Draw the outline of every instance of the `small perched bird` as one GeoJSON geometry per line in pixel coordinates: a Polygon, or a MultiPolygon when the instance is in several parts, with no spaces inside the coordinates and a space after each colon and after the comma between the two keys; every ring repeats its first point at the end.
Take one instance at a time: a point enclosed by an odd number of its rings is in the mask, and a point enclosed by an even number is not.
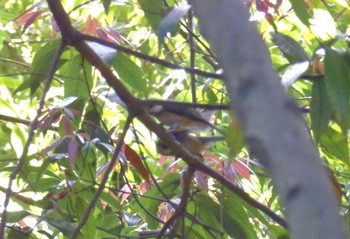
{"type": "MultiPolygon", "coordinates": [[[[211,144],[216,142],[219,141],[224,140],[224,137],[215,136],[211,137],[200,137],[192,136],[188,134],[188,131],[182,131],[180,132],[176,132],[172,133],[172,134],[177,141],[185,148],[190,152],[195,155],[199,155],[208,148],[211,144]]],[[[158,141],[156,145],[157,151],[159,154],[166,155],[174,155],[173,151],[162,142],[158,141]]]]}
{"type": "Polygon", "coordinates": [[[172,106],[153,105],[147,110],[150,114],[156,117],[160,120],[162,124],[170,126],[169,132],[179,132],[188,130],[194,132],[199,132],[204,130],[209,127],[216,130],[224,135],[224,131],[212,124],[199,113],[199,112],[192,108],[187,108],[172,106]]]}

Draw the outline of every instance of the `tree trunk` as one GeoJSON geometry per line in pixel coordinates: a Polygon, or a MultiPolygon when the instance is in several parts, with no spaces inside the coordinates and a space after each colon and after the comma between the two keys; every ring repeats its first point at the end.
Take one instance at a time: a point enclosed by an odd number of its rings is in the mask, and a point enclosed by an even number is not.
{"type": "Polygon", "coordinates": [[[199,19],[202,31],[216,52],[220,63],[224,70],[225,81],[231,101],[231,107],[237,116],[245,132],[245,137],[251,153],[255,155],[265,166],[282,201],[292,238],[315,239],[348,238],[338,212],[337,204],[331,186],[314,145],[305,129],[305,125],[298,109],[292,99],[288,97],[272,67],[271,61],[267,50],[253,23],[249,21],[248,11],[241,0],[191,0],[194,10],[199,19]]]}

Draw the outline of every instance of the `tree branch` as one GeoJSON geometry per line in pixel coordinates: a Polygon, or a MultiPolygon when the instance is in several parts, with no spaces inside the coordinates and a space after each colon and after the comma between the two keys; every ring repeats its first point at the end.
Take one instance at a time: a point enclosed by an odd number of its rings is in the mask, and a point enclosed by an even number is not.
{"type": "Polygon", "coordinates": [[[97,54],[83,41],[84,39],[80,33],[71,27],[68,18],[59,0],[48,0],[48,3],[51,10],[58,25],[62,32],[62,36],[67,38],[66,42],[70,42],[91,64],[97,68],[105,79],[109,86],[111,86],[120,98],[126,104],[129,114],[138,118],[146,127],[154,132],[166,146],[172,149],[173,152],[180,157],[192,168],[206,173],[210,176],[222,183],[249,204],[258,208],[265,213],[282,226],[286,226],[284,219],[280,217],[270,209],[252,198],[240,188],[239,188],[232,184],[215,171],[205,166],[199,157],[193,155],[178,143],[174,141],[172,137],[167,133],[163,127],[156,123],[154,119],[148,114],[147,114],[142,100],[136,99],[116,77],[105,62],[99,58],[97,54]]]}
{"type": "Polygon", "coordinates": [[[21,155],[18,160],[18,163],[14,169],[11,173],[8,184],[3,207],[4,207],[1,219],[0,232],[0,239],[4,238],[5,234],[5,229],[7,214],[7,207],[8,207],[12,191],[12,185],[18,174],[22,169],[25,163],[25,161],[29,148],[29,147],[33,140],[35,131],[37,128],[42,111],[44,107],[47,93],[50,87],[52,81],[54,77],[54,73],[58,64],[61,55],[65,47],[63,40],[60,44],[56,51],[51,65],[44,85],[43,94],[40,101],[36,116],[32,122],[26,142],[23,148],[23,151],[21,155]]]}

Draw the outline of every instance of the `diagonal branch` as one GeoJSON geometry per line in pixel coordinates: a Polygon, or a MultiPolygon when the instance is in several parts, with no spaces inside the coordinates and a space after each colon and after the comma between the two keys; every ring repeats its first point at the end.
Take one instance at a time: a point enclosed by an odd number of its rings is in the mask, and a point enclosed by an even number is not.
{"type": "Polygon", "coordinates": [[[54,73],[58,64],[61,55],[66,45],[62,40],[55,54],[46,79],[43,91],[43,94],[40,101],[36,116],[32,122],[27,139],[27,140],[22,153],[18,160],[18,163],[12,172],[10,176],[8,184],[3,207],[4,207],[1,219],[0,232],[0,239],[4,238],[4,234],[7,216],[7,207],[8,207],[12,191],[12,185],[18,174],[22,169],[25,163],[30,144],[31,144],[34,137],[35,130],[37,129],[40,117],[45,104],[46,95],[51,85],[51,83],[54,77],[54,73]]]}
{"type": "Polygon", "coordinates": [[[286,227],[286,223],[284,219],[280,217],[267,207],[252,198],[240,188],[234,185],[215,171],[205,166],[199,157],[193,155],[178,143],[174,141],[172,137],[167,133],[163,127],[156,123],[154,119],[148,114],[147,114],[142,100],[136,99],[116,77],[105,62],[99,58],[97,54],[83,41],[84,39],[83,35],[73,28],[70,23],[67,14],[59,0],[48,0],[48,4],[61,31],[65,42],[69,43],[77,49],[82,55],[85,58],[100,71],[101,75],[105,78],[107,83],[111,86],[120,98],[126,105],[130,116],[135,116],[149,129],[153,131],[174,153],[180,157],[191,167],[195,170],[199,170],[207,174],[220,182],[225,186],[235,193],[249,204],[261,210],[275,221],[285,227],[286,227]]]}

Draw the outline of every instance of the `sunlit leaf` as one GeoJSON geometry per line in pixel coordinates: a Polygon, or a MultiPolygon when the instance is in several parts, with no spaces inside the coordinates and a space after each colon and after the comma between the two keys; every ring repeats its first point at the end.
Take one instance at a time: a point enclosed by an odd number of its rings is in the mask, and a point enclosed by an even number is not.
{"type": "Polygon", "coordinates": [[[292,38],[290,36],[277,32],[275,32],[270,35],[272,35],[272,39],[278,47],[280,50],[288,60],[289,62],[294,63],[298,63],[308,61],[310,61],[310,57],[308,53],[292,38]]]}
{"type": "Polygon", "coordinates": [[[123,82],[129,86],[130,88],[139,93],[142,93],[143,95],[147,95],[147,87],[146,82],[143,76],[143,73],[140,67],[132,61],[129,57],[124,54],[120,53],[115,60],[112,65],[113,67],[121,78],[123,82]]]}
{"type": "Polygon", "coordinates": [[[311,123],[311,130],[312,128],[314,135],[315,133],[315,137],[316,143],[326,129],[331,118],[331,107],[328,96],[326,88],[326,83],[323,77],[322,79],[318,80],[313,83],[312,90],[312,98],[310,111],[311,123]]]}
{"type": "Polygon", "coordinates": [[[29,78],[20,86],[16,89],[16,92],[22,91],[26,89],[30,88],[32,96],[36,91],[40,85],[40,83],[44,81],[47,73],[51,64],[53,57],[55,53],[58,48],[59,42],[59,40],[55,40],[49,42],[40,48],[36,53],[32,62],[31,67],[31,74],[29,78]]]}
{"type": "Polygon", "coordinates": [[[308,8],[304,0],[290,0],[290,1],[292,5],[293,10],[294,10],[296,15],[299,19],[305,26],[309,27],[310,25],[309,19],[311,18],[308,12],[308,8]]]}
{"type": "Polygon", "coordinates": [[[26,217],[31,215],[32,214],[26,211],[22,210],[20,211],[11,211],[7,212],[7,222],[11,223],[15,223],[25,218],[26,217]]]}
{"type": "Polygon", "coordinates": [[[144,12],[146,18],[149,23],[154,31],[156,31],[162,18],[162,15],[161,15],[163,8],[163,0],[138,0],[138,2],[144,12]]]}
{"type": "Polygon", "coordinates": [[[338,131],[332,128],[327,128],[324,132],[320,138],[319,142],[321,147],[325,154],[331,158],[335,158],[344,162],[348,167],[350,166],[349,149],[348,141],[347,137],[338,131]]]}
{"type": "Polygon", "coordinates": [[[230,149],[230,158],[235,158],[235,157],[242,149],[244,145],[244,138],[242,129],[239,123],[235,117],[236,116],[232,116],[231,119],[231,121],[228,129],[228,133],[226,137],[227,142],[230,149]]]}
{"type": "Polygon", "coordinates": [[[324,41],[328,40],[332,41],[337,35],[337,24],[334,19],[332,15],[329,11],[321,9],[314,9],[313,12],[313,19],[310,20],[311,25],[310,26],[311,29],[318,38],[323,40],[324,41]]]}
{"type": "Polygon", "coordinates": [[[88,42],[87,44],[94,50],[97,55],[109,65],[111,65],[115,58],[116,58],[118,51],[113,48],[108,47],[94,42],[88,42]]]}
{"type": "Polygon", "coordinates": [[[91,73],[92,69],[91,65],[87,61],[83,61],[80,55],[75,55],[71,60],[62,66],[62,72],[65,76],[64,81],[64,97],[67,98],[72,96],[77,97],[81,99],[88,99],[90,90],[93,85],[93,81],[91,73]]]}
{"type": "Polygon", "coordinates": [[[159,27],[158,28],[158,39],[159,43],[162,43],[167,33],[171,32],[172,30],[181,20],[187,13],[190,8],[190,5],[184,4],[186,5],[181,5],[171,10],[160,23],[159,27]]]}
{"type": "Polygon", "coordinates": [[[309,61],[303,61],[305,62],[301,62],[293,64],[287,68],[287,69],[283,74],[281,78],[282,85],[285,87],[289,87],[290,86],[304,73],[305,73],[308,68],[310,64],[309,61]]]}
{"type": "Polygon", "coordinates": [[[345,59],[344,54],[326,47],[325,66],[325,75],[326,87],[329,98],[334,110],[336,118],[340,125],[344,133],[347,134],[348,129],[350,121],[350,110],[349,106],[350,96],[350,68],[345,59]]]}

